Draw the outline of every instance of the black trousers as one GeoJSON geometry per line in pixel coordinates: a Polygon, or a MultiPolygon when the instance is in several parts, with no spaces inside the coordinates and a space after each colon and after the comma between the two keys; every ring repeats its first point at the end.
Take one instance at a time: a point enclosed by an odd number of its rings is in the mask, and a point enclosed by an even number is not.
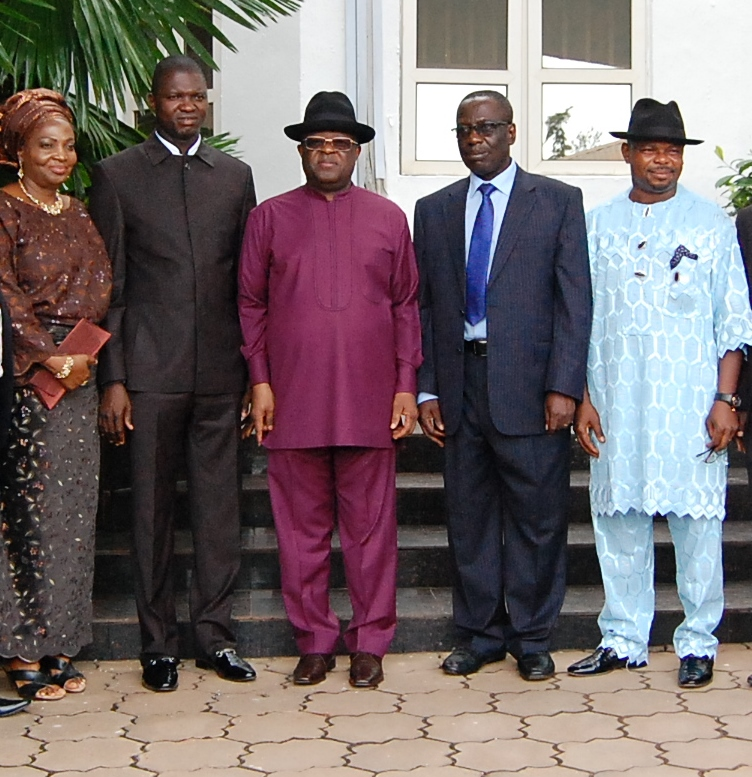
{"type": "Polygon", "coordinates": [[[445,487],[447,502],[449,541],[456,576],[453,600],[454,620],[462,642],[483,653],[505,647],[515,656],[548,649],[551,633],[563,603],[565,588],[570,441],[569,428],[551,435],[507,436],[496,431],[488,410],[487,359],[466,353],[463,414],[458,432],[446,439],[445,487]]]}
{"type": "Polygon", "coordinates": [[[199,395],[190,393],[166,394],[147,392],[131,392],[134,429],[130,437],[134,555],[136,571],[136,601],[142,639],[142,660],[162,655],[179,656],[173,563],[175,528],[175,498],[179,464],[184,458],[187,468],[189,512],[194,551],[189,603],[196,655],[200,657],[235,644],[231,623],[232,595],[240,565],[240,489],[239,424],[241,394],[199,395]]]}

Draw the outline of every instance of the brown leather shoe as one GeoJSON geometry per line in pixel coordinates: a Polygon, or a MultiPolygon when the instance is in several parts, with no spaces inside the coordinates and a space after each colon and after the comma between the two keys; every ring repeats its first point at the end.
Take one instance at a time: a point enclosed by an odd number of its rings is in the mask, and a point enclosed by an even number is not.
{"type": "Polygon", "coordinates": [[[376,688],[384,678],[382,666],[382,658],[374,654],[363,652],[359,652],[351,655],[351,661],[349,683],[356,688],[376,688]]]}
{"type": "Polygon", "coordinates": [[[297,685],[313,685],[322,682],[326,677],[327,672],[334,669],[336,662],[335,656],[331,654],[324,654],[312,653],[302,655],[292,674],[293,683],[297,685]]]}

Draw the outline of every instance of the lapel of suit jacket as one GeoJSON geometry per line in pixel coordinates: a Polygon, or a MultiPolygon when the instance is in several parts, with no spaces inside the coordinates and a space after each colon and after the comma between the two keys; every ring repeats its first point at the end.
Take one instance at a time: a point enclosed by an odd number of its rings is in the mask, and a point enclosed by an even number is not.
{"type": "Polygon", "coordinates": [[[466,284],[465,229],[465,215],[467,195],[469,187],[469,177],[450,188],[444,205],[445,225],[451,260],[459,287],[464,301],[466,284]]]}
{"type": "Polygon", "coordinates": [[[531,176],[520,168],[518,168],[502,224],[494,256],[489,281],[489,285],[497,278],[509,257],[529,214],[535,203],[535,185],[531,176]]]}

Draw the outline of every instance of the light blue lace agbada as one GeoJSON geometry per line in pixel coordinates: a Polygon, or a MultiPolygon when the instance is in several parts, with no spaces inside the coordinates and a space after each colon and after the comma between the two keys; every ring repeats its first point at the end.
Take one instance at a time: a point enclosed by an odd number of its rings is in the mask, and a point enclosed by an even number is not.
{"type": "Polygon", "coordinates": [[[752,318],[744,269],[732,220],[716,205],[680,187],[673,199],[648,206],[630,201],[626,192],[588,213],[588,234],[594,298],[593,330],[589,357],[588,384],[592,402],[599,412],[607,442],[600,446],[601,458],[592,461],[590,494],[593,514],[604,515],[630,511],[724,518],[727,465],[726,455],[709,464],[698,457],[710,439],[704,424],[717,389],[718,360],[727,352],[752,343],[752,318]]]}

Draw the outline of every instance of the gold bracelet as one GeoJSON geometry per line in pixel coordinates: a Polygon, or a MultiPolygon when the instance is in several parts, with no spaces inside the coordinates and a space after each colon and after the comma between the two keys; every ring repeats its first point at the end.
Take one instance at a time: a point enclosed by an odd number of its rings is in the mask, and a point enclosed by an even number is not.
{"type": "Polygon", "coordinates": [[[70,374],[74,365],[74,359],[71,355],[67,355],[63,366],[58,372],[54,373],[54,377],[60,380],[66,379],[70,374]]]}

